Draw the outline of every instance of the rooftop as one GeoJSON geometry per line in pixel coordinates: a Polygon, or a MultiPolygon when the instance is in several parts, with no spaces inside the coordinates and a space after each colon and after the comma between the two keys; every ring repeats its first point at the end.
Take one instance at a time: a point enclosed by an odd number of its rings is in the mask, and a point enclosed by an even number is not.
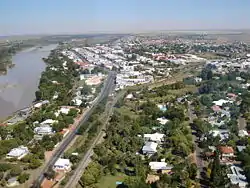
{"type": "Polygon", "coordinates": [[[163,140],[161,139],[163,139],[165,135],[160,133],[155,133],[153,134],[144,134],[144,138],[147,138],[151,140],[152,141],[154,141],[159,142],[163,140]]]}
{"type": "Polygon", "coordinates": [[[232,147],[228,146],[220,146],[219,149],[222,154],[229,154],[234,153],[234,149],[232,147]]]}
{"type": "Polygon", "coordinates": [[[170,170],[174,167],[172,166],[167,166],[167,163],[165,162],[150,162],[149,165],[152,171],[153,170],[170,170]]]}

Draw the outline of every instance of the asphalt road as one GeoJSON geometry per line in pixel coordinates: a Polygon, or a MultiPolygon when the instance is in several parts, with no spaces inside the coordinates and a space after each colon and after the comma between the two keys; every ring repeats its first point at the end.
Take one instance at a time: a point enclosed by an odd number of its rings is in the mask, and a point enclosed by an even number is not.
{"type": "Polygon", "coordinates": [[[52,168],[55,163],[60,157],[64,152],[67,147],[74,138],[76,135],[76,133],[80,126],[87,121],[90,116],[95,108],[104,98],[108,96],[111,89],[114,86],[115,72],[110,71],[108,76],[104,84],[104,86],[100,93],[96,99],[93,103],[91,108],[90,108],[85,112],[84,116],[80,122],[76,127],[75,131],[70,132],[63,140],[55,153],[48,162],[42,171],[40,175],[36,181],[35,181],[31,187],[34,188],[40,188],[40,186],[45,177],[44,178],[44,173],[48,171],[51,167],[52,168]]]}
{"type": "Polygon", "coordinates": [[[238,126],[239,130],[246,130],[246,121],[244,117],[240,116],[238,120],[238,126]]]}
{"type": "Polygon", "coordinates": [[[119,98],[120,98],[124,95],[125,91],[119,93],[114,99],[108,110],[107,117],[108,115],[106,122],[105,122],[100,130],[101,130],[98,135],[86,153],[83,158],[80,162],[78,166],[75,170],[73,174],[70,178],[65,186],[65,188],[75,188],[83,173],[86,168],[91,160],[91,156],[94,154],[93,149],[99,142],[103,137],[105,133],[102,130],[105,129],[106,125],[107,124],[109,119],[108,117],[111,115],[112,115],[114,105],[115,105],[119,98]]]}
{"type": "MultiPolygon", "coordinates": [[[[201,157],[202,149],[200,148],[199,147],[197,142],[198,138],[193,133],[193,141],[195,145],[195,149],[194,153],[197,167],[198,169],[197,178],[200,179],[201,179],[201,174],[203,171],[204,163],[202,158],[201,157]]],[[[194,113],[193,115],[193,111],[192,108],[193,108],[189,102],[188,107],[188,114],[190,121],[190,123],[192,123],[194,118],[196,117],[194,113]]]]}

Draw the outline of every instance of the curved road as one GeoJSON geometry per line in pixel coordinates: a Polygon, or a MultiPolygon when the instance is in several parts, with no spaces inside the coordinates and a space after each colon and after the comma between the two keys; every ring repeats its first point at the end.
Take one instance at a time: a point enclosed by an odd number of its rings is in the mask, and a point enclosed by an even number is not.
{"type": "Polygon", "coordinates": [[[90,108],[85,112],[83,117],[77,126],[76,125],[75,131],[70,132],[66,137],[61,143],[54,155],[53,155],[44,168],[41,173],[37,180],[35,181],[31,187],[34,188],[40,188],[40,186],[45,177],[44,178],[44,173],[45,173],[50,169],[51,169],[60,156],[63,154],[68,145],[69,145],[76,135],[76,133],[80,126],[87,121],[90,116],[95,108],[104,98],[108,96],[111,91],[111,88],[114,86],[115,72],[110,71],[108,76],[104,84],[104,86],[101,92],[96,99],[93,104],[91,108],[90,108]]]}

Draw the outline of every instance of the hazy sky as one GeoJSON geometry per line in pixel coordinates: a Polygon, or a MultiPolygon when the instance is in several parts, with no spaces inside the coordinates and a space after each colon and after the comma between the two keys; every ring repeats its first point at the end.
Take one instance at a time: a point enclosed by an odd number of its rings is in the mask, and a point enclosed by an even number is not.
{"type": "Polygon", "coordinates": [[[25,34],[79,33],[102,32],[119,32],[142,31],[164,30],[219,29],[250,29],[250,0],[0,0],[0,35],[25,34]]]}

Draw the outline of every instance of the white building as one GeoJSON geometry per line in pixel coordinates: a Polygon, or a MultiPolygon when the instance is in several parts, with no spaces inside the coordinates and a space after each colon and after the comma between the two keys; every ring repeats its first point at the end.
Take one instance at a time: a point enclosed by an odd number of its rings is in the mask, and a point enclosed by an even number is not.
{"type": "Polygon", "coordinates": [[[225,140],[229,138],[229,134],[230,134],[229,130],[211,130],[209,133],[214,137],[220,136],[218,137],[220,137],[220,141],[221,141],[225,140]]]}
{"type": "Polygon", "coordinates": [[[247,187],[247,184],[248,186],[246,175],[245,177],[243,169],[237,166],[233,165],[230,167],[232,174],[227,174],[227,176],[230,180],[231,184],[236,185],[237,185],[241,188],[243,188],[247,187]]]}
{"type": "Polygon", "coordinates": [[[53,167],[55,171],[63,171],[67,172],[71,170],[71,165],[73,164],[71,164],[69,159],[67,159],[59,158],[56,162],[53,167]]]}
{"type": "Polygon", "coordinates": [[[80,76],[80,80],[85,80],[85,74],[81,74],[80,76]]]}
{"type": "Polygon", "coordinates": [[[150,141],[158,143],[162,143],[160,142],[164,141],[164,136],[166,135],[159,133],[156,133],[152,134],[144,134],[144,137],[145,141],[150,141]]]}
{"type": "Polygon", "coordinates": [[[82,100],[77,98],[73,98],[75,99],[72,99],[72,102],[75,104],[73,105],[80,106],[82,104],[82,100]]]}
{"type": "Polygon", "coordinates": [[[70,109],[71,108],[61,107],[58,111],[54,113],[57,118],[62,112],[62,114],[66,114],[67,115],[69,113],[70,109]]]}
{"type": "Polygon", "coordinates": [[[202,82],[202,78],[198,77],[195,77],[194,80],[197,84],[198,83],[202,82]]]}
{"type": "Polygon", "coordinates": [[[52,99],[54,100],[58,98],[59,96],[57,91],[56,91],[53,96],[52,99]]]}
{"type": "Polygon", "coordinates": [[[35,134],[42,135],[49,135],[53,133],[52,127],[48,126],[41,126],[39,127],[35,127],[34,132],[35,134]]]}
{"type": "Polygon", "coordinates": [[[6,158],[16,158],[20,160],[21,159],[29,153],[29,152],[28,148],[23,146],[20,146],[17,148],[10,149],[12,150],[7,154],[6,158]]]}
{"type": "Polygon", "coordinates": [[[245,130],[239,130],[238,135],[239,137],[243,137],[248,136],[248,132],[245,130]]]}
{"type": "Polygon", "coordinates": [[[154,142],[146,142],[142,149],[144,155],[145,154],[153,154],[157,152],[157,148],[158,144],[154,142]]]}
{"type": "Polygon", "coordinates": [[[170,170],[174,167],[171,166],[168,166],[166,162],[150,162],[149,165],[151,170],[157,171],[158,170],[170,170]]]}
{"type": "Polygon", "coordinates": [[[40,123],[41,125],[50,124],[50,125],[58,122],[58,120],[56,120],[48,119],[40,123]]]}
{"type": "Polygon", "coordinates": [[[44,100],[44,101],[39,102],[34,105],[35,108],[39,108],[43,105],[45,104],[49,104],[49,101],[48,100],[44,100]]]}
{"type": "Polygon", "coordinates": [[[223,106],[223,104],[232,103],[232,101],[221,99],[217,101],[213,101],[213,105],[214,104],[218,106],[223,106]]]}
{"type": "Polygon", "coordinates": [[[127,95],[126,98],[127,99],[132,99],[133,98],[133,94],[131,93],[127,95]]]}
{"type": "Polygon", "coordinates": [[[157,118],[157,121],[162,125],[164,125],[168,122],[170,121],[164,117],[160,117],[162,118],[157,118]]]}

